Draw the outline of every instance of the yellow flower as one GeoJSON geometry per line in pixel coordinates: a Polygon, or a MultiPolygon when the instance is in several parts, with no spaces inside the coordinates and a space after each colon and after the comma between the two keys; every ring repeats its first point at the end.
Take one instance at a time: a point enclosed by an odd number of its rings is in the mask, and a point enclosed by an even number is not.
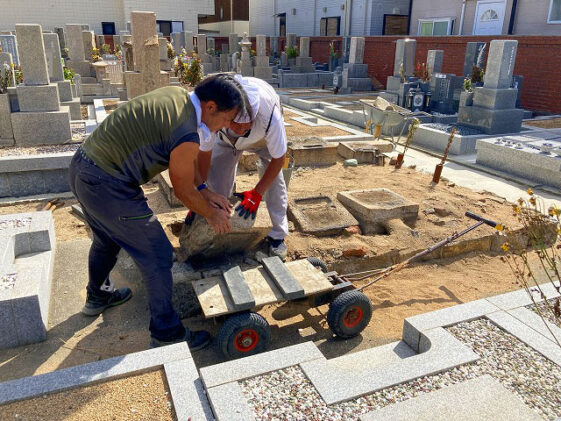
{"type": "Polygon", "coordinates": [[[508,252],[509,250],[509,245],[508,243],[504,243],[501,247],[504,252],[508,252]]]}
{"type": "Polygon", "coordinates": [[[512,205],[514,214],[516,215],[520,213],[521,207],[516,205],[512,205]]]}
{"type": "Polygon", "coordinates": [[[529,200],[529,201],[534,207],[536,204],[536,199],[533,197],[532,196],[529,200]]]}
{"type": "Polygon", "coordinates": [[[554,213],[552,214],[558,217],[561,216],[561,208],[557,207],[558,206],[553,206],[552,212],[554,213]]]}
{"type": "Polygon", "coordinates": [[[532,196],[533,194],[533,192],[531,188],[528,188],[527,191],[528,195],[532,196]]]}
{"type": "Polygon", "coordinates": [[[506,228],[501,224],[497,224],[495,227],[496,230],[498,231],[502,231],[506,228]]]}
{"type": "Polygon", "coordinates": [[[15,64],[14,63],[10,63],[10,66],[13,68],[15,68],[15,64]]]}

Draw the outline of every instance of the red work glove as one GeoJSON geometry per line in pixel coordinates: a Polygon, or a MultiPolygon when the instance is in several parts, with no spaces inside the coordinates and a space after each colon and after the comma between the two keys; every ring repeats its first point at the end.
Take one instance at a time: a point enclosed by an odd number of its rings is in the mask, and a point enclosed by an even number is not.
{"type": "Polygon", "coordinates": [[[186,226],[190,226],[193,222],[196,214],[193,211],[189,210],[186,216],[185,220],[185,224],[186,226]]]}
{"type": "Polygon", "coordinates": [[[247,219],[251,215],[254,220],[262,197],[255,189],[251,190],[240,193],[234,193],[234,197],[235,196],[241,199],[241,203],[236,207],[235,211],[238,212],[239,216],[247,219]]]}

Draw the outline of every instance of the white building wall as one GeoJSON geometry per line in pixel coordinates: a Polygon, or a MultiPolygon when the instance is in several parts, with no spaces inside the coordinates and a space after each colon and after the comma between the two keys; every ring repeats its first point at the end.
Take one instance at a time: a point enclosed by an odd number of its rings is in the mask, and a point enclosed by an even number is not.
{"type": "Polygon", "coordinates": [[[0,30],[15,30],[15,23],[38,23],[46,30],[52,30],[57,26],[63,26],[69,23],[76,23],[87,24],[98,34],[102,33],[101,22],[115,22],[117,32],[126,29],[126,22],[130,20],[130,11],[155,11],[158,20],[167,20],[184,21],[185,30],[198,30],[198,14],[214,14],[214,0],[71,0],[0,0],[0,30]]]}
{"type": "MultiPolygon", "coordinates": [[[[232,33],[232,21],[221,21],[223,22],[218,22],[203,24],[199,25],[199,32],[203,33],[207,33],[209,37],[215,36],[228,37],[230,33],[232,33]]],[[[233,33],[237,33],[240,37],[245,32],[249,33],[249,21],[234,21],[233,33]]]]}
{"type": "Polygon", "coordinates": [[[376,5],[372,7],[371,22],[368,34],[374,36],[383,34],[383,26],[384,14],[394,14],[407,15],[409,11],[409,0],[375,0],[376,5]]]}
{"type": "MultiPolygon", "coordinates": [[[[345,13],[344,9],[341,9],[341,5],[346,2],[343,0],[339,1],[325,0],[317,0],[317,13],[315,23],[315,35],[318,36],[320,35],[320,22],[321,18],[335,17],[340,16],[340,35],[344,35],[345,31],[345,13]],[[324,12],[324,8],[326,9],[324,12]]],[[[364,0],[359,0],[360,3],[364,0]]]]}
{"type": "MultiPolygon", "coordinates": [[[[263,35],[273,36],[278,34],[278,29],[275,22],[279,18],[274,18],[275,10],[275,0],[249,0],[249,35],[253,37],[259,34],[265,34],[263,35]]],[[[242,35],[239,32],[238,35],[242,35]]]]}

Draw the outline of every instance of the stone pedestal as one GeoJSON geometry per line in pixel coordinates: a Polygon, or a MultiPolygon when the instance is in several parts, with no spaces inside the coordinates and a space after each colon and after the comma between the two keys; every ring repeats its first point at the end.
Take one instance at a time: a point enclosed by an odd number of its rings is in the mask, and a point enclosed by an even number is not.
{"type": "Polygon", "coordinates": [[[490,45],[489,56],[485,78],[484,86],[475,88],[473,94],[473,106],[461,104],[458,113],[458,122],[481,130],[488,134],[516,133],[520,131],[524,112],[520,109],[515,109],[518,92],[517,88],[511,88],[518,41],[514,40],[493,40],[490,45]]]}
{"type": "Polygon", "coordinates": [[[16,29],[24,80],[24,84],[17,87],[16,92],[21,112],[12,113],[11,117],[15,143],[19,146],[65,143],[71,139],[70,116],[68,107],[60,107],[60,102],[57,84],[50,84],[44,41],[40,25],[21,25],[17,24],[16,29]]]}

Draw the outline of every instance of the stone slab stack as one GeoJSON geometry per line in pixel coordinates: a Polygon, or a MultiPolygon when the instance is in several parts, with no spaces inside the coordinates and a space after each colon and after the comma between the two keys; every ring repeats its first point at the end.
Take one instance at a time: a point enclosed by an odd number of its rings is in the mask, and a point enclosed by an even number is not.
{"type": "Polygon", "coordinates": [[[475,87],[473,94],[462,92],[458,116],[459,123],[479,129],[488,134],[516,133],[520,131],[524,111],[515,107],[519,89],[512,88],[513,74],[518,44],[517,40],[492,40],[490,46],[488,60],[483,87],[475,87]]]}
{"type": "Polygon", "coordinates": [[[16,24],[16,31],[18,46],[23,73],[24,83],[16,88],[17,97],[20,111],[11,114],[15,145],[24,146],[65,143],[71,139],[70,116],[69,108],[60,106],[59,92],[57,83],[50,83],[41,25],[25,24],[16,24]]]}
{"type": "Polygon", "coordinates": [[[310,37],[300,37],[299,56],[295,60],[295,65],[291,66],[291,71],[294,73],[311,73],[315,72],[315,68],[312,62],[312,57],[310,57],[310,37]]]}
{"type": "Polygon", "coordinates": [[[71,68],[78,74],[83,77],[92,77],[93,73],[92,74],[91,62],[86,59],[83,37],[83,25],[79,24],[66,24],[66,40],[69,58],[66,62],[67,67],[71,68]]]}
{"type": "Polygon", "coordinates": [[[0,35],[0,47],[2,48],[2,52],[9,53],[12,55],[12,58],[15,65],[18,66],[20,65],[19,60],[18,48],[15,35],[0,35]]]}
{"type": "Polygon", "coordinates": [[[158,88],[169,85],[169,73],[160,71],[160,48],[156,28],[156,14],[153,12],[139,12],[135,11],[131,13],[132,45],[134,64],[134,71],[125,71],[125,82],[127,91],[127,95],[129,100],[158,88]]]}
{"type": "Polygon", "coordinates": [[[353,91],[367,91],[372,90],[372,82],[368,75],[368,65],[363,63],[365,44],[365,37],[352,37],[351,39],[349,55],[349,63],[345,63],[342,74],[342,92],[345,93],[345,92],[349,93],[353,91]]]}
{"type": "Polygon", "coordinates": [[[256,52],[257,54],[255,58],[254,77],[260,78],[266,80],[272,79],[272,69],[269,65],[269,57],[266,52],[266,35],[256,35],[256,46],[257,48],[256,52]]]}
{"type": "Polygon", "coordinates": [[[43,38],[45,46],[45,52],[47,63],[49,79],[51,84],[56,84],[58,88],[60,104],[64,106],[68,106],[72,120],[81,120],[80,98],[73,98],[71,81],[64,79],[64,73],[61,59],[60,44],[57,33],[53,33],[51,34],[43,34],[43,38]]]}

